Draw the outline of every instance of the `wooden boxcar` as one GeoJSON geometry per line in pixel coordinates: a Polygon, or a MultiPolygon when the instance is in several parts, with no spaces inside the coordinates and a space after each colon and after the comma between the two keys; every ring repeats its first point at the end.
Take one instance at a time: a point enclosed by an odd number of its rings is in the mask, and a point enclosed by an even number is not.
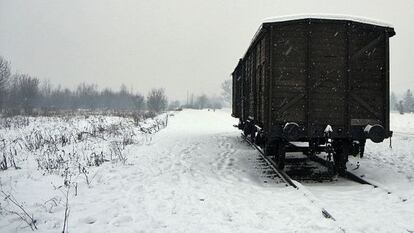
{"type": "Polygon", "coordinates": [[[349,155],[363,155],[366,139],[379,143],[393,134],[389,127],[389,38],[395,35],[394,29],[388,25],[361,19],[333,16],[313,17],[309,16],[270,20],[262,24],[244,56],[238,63],[232,75],[233,81],[233,116],[240,119],[239,128],[257,144],[263,148],[268,156],[273,156],[279,166],[283,168],[286,151],[302,151],[311,156],[324,151],[332,154],[337,172],[344,172],[349,155]],[[308,142],[305,147],[293,146],[297,142],[308,142]]]}

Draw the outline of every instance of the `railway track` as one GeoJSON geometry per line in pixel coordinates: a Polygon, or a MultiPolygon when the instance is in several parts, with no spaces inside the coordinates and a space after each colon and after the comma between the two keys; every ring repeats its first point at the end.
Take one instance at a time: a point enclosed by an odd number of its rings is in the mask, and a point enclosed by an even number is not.
{"type": "MultiPolygon", "coordinates": [[[[276,163],[272,160],[265,156],[264,151],[258,146],[252,142],[246,137],[242,133],[242,138],[251,146],[256,149],[259,153],[260,158],[262,159],[275,174],[279,178],[288,186],[290,186],[296,189],[302,193],[308,200],[321,210],[321,214],[326,218],[336,221],[336,219],[331,215],[327,209],[323,207],[319,201],[314,197],[310,191],[299,182],[293,179],[284,171],[279,169],[276,163]]],[[[391,194],[392,192],[386,188],[372,181],[367,180],[362,177],[355,174],[347,170],[346,173],[340,177],[360,184],[369,185],[375,188],[382,189],[386,194],[391,194]]],[[[331,162],[319,157],[315,156],[308,159],[330,169],[333,165],[331,162]]],[[[408,199],[406,198],[399,197],[400,200],[404,202],[408,199]]]]}
{"type": "MultiPolygon", "coordinates": [[[[287,173],[277,168],[277,166],[275,162],[264,155],[264,151],[258,146],[252,142],[242,134],[242,138],[247,142],[253,147],[260,152],[260,155],[262,159],[268,163],[272,170],[274,170],[277,175],[286,183],[291,186],[297,188],[295,184],[287,173]]],[[[387,192],[389,194],[391,194],[391,191],[379,186],[379,185],[367,180],[362,177],[355,174],[349,171],[346,171],[346,173],[340,177],[362,184],[374,186],[374,188],[380,188],[387,192]]],[[[321,165],[328,169],[329,169],[334,166],[333,165],[332,163],[317,156],[312,156],[314,157],[309,157],[310,160],[316,162],[321,165]]]]}
{"type": "Polygon", "coordinates": [[[267,163],[272,171],[288,186],[290,186],[296,189],[302,193],[310,202],[316,206],[316,207],[321,209],[321,214],[326,218],[336,221],[336,219],[325,209],[327,208],[322,207],[318,200],[304,187],[299,183],[290,178],[290,176],[283,171],[277,168],[277,166],[274,161],[266,157],[262,149],[249,140],[249,139],[242,134],[242,138],[251,146],[261,153],[259,153],[259,154],[262,159],[267,163]]]}
{"type": "MultiPolygon", "coordinates": [[[[371,187],[377,188],[382,190],[388,194],[389,194],[393,193],[388,189],[372,181],[369,181],[365,179],[361,176],[355,174],[349,171],[346,171],[344,175],[340,175],[342,178],[356,182],[361,184],[368,185],[373,186],[371,187]]],[[[313,156],[315,157],[310,157],[310,160],[314,161],[326,167],[332,167],[333,165],[333,163],[325,160],[324,159],[317,156],[313,156]]],[[[406,199],[404,198],[399,198],[402,199],[406,199]]]]}
{"type": "MultiPolygon", "coordinates": [[[[368,185],[369,185],[375,188],[378,188],[385,191],[387,194],[391,194],[392,192],[386,188],[379,185],[372,181],[369,181],[365,179],[361,176],[359,176],[347,170],[345,174],[340,176],[341,177],[345,179],[353,181],[361,184],[368,185]]],[[[292,182],[292,179],[283,171],[275,168],[277,168],[277,167],[276,163],[272,160],[264,156],[264,151],[259,147],[253,143],[247,138],[242,134],[243,139],[247,141],[250,145],[260,152],[260,155],[267,163],[272,164],[272,170],[276,169],[281,174],[278,176],[282,177],[282,176],[286,179],[288,179],[284,182],[286,183],[292,182]]],[[[332,168],[333,167],[333,163],[317,156],[312,156],[314,157],[308,157],[310,160],[315,162],[323,166],[328,169],[332,168]]],[[[296,188],[295,186],[291,185],[292,186],[296,188]]],[[[414,138],[414,133],[413,136],[414,138]]]]}
{"type": "MultiPolygon", "coordinates": [[[[342,177],[349,180],[362,184],[370,185],[374,187],[374,188],[378,188],[379,187],[378,185],[364,179],[362,177],[355,174],[349,171],[345,171],[347,172],[343,175],[340,176],[342,177]]],[[[327,161],[317,156],[312,156],[314,157],[310,157],[310,160],[317,162],[322,165],[326,167],[330,167],[333,166],[332,162],[327,161]]],[[[392,193],[388,191],[386,191],[389,193],[392,193]]]]}

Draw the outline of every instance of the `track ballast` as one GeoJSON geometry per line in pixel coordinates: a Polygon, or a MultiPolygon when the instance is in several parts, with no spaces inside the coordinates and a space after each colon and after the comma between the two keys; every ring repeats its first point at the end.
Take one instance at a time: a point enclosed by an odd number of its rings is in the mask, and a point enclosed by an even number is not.
{"type": "Polygon", "coordinates": [[[318,206],[318,208],[321,208],[321,212],[324,217],[336,221],[334,217],[324,208],[319,206],[317,203],[317,201],[314,197],[310,196],[309,191],[303,191],[304,187],[299,184],[301,183],[294,182],[287,173],[279,169],[274,161],[266,157],[262,149],[249,140],[243,133],[242,137],[247,143],[258,151],[260,156],[269,166],[274,173],[288,186],[290,186],[302,192],[303,195],[307,198],[308,198],[311,203],[318,206]]]}

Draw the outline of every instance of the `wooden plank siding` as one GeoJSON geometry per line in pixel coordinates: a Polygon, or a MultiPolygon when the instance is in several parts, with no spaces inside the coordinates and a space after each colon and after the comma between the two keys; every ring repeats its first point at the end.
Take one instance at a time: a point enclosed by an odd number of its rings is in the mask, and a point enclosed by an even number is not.
{"type": "Polygon", "coordinates": [[[375,27],[369,27],[359,24],[352,24],[350,28],[350,52],[352,56],[350,63],[351,68],[350,75],[352,78],[350,84],[350,93],[359,97],[362,101],[360,101],[356,98],[351,98],[350,119],[376,119],[378,123],[385,126],[387,130],[389,127],[389,123],[385,121],[385,116],[384,112],[388,109],[387,103],[388,96],[385,97],[386,87],[389,81],[385,75],[384,71],[386,67],[386,54],[385,50],[386,46],[386,39],[385,31],[375,27]],[[371,42],[376,42],[375,45],[365,49],[370,44],[374,44],[371,42]],[[364,106],[364,101],[369,106],[364,106]],[[372,111],[369,110],[370,107],[372,111]]]}
{"type": "Polygon", "coordinates": [[[310,32],[310,59],[309,70],[310,68],[309,85],[309,107],[308,118],[309,116],[308,134],[311,135],[316,131],[323,130],[328,124],[336,128],[346,128],[346,121],[345,117],[346,107],[345,103],[346,93],[346,57],[347,53],[346,42],[346,25],[336,22],[318,21],[309,23],[308,29],[310,32]]]}
{"type": "Polygon", "coordinates": [[[272,44],[271,111],[270,117],[272,121],[271,125],[282,125],[288,122],[295,122],[303,126],[309,137],[321,133],[328,124],[348,134],[350,129],[352,119],[372,119],[382,124],[388,131],[390,122],[385,121],[389,111],[386,105],[388,94],[385,94],[389,80],[384,71],[386,62],[385,45],[386,36],[380,37],[386,32],[384,28],[346,21],[330,20],[307,19],[291,22],[275,23],[271,26],[272,30],[272,44]],[[358,96],[357,100],[351,96],[358,96]]]}
{"type": "Polygon", "coordinates": [[[285,111],[280,111],[282,108],[299,95],[304,93],[306,88],[307,69],[306,68],[307,34],[307,24],[305,22],[301,23],[286,24],[279,26],[276,25],[272,27],[272,44],[271,49],[272,63],[271,67],[272,69],[271,86],[272,90],[271,97],[272,125],[278,124],[281,122],[286,122],[287,120],[302,123],[304,123],[306,118],[305,109],[305,104],[304,99],[300,100],[291,107],[285,111]]]}
{"type": "Polygon", "coordinates": [[[388,133],[389,129],[389,38],[395,34],[392,28],[384,27],[346,20],[310,19],[297,20],[269,23],[264,23],[245,55],[239,62],[233,74],[233,115],[245,121],[249,118],[254,120],[254,123],[268,131],[274,126],[283,125],[288,122],[295,122],[304,127],[306,137],[314,137],[321,134],[328,124],[337,129],[341,128],[342,136],[349,136],[351,126],[357,122],[373,122],[382,124],[388,133]]]}

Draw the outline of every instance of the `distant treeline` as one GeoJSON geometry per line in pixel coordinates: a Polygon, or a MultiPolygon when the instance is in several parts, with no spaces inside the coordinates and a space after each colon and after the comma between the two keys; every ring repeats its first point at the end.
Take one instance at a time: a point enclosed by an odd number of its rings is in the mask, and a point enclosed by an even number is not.
{"type": "Polygon", "coordinates": [[[0,56],[0,112],[7,115],[24,114],[46,114],[53,111],[86,109],[91,110],[110,110],[119,111],[142,112],[147,110],[155,113],[163,111],[168,107],[168,101],[163,89],[154,89],[149,92],[146,99],[142,94],[132,92],[123,84],[117,92],[110,89],[99,90],[96,84],[87,84],[83,83],[77,86],[76,90],[71,90],[60,86],[52,87],[49,81],[40,82],[40,80],[27,74],[11,74],[10,63],[0,56]]]}
{"type": "Polygon", "coordinates": [[[168,100],[166,95],[164,89],[153,89],[147,94],[146,98],[141,94],[128,89],[125,85],[121,85],[119,90],[115,91],[108,88],[100,90],[96,84],[88,84],[84,83],[80,84],[73,90],[59,86],[54,86],[48,81],[41,81],[37,78],[27,74],[12,74],[10,63],[0,56],[0,115],[6,115],[29,114],[27,115],[40,114],[44,115],[55,112],[84,110],[118,112],[126,112],[141,113],[146,112],[157,113],[167,109],[192,108],[198,109],[211,108],[217,109],[225,105],[229,106],[231,99],[231,80],[225,80],[222,84],[222,96],[218,97],[210,97],[204,94],[199,96],[187,95],[186,103],[181,104],[179,101],[171,101],[168,105],[168,100]]]}
{"type": "Polygon", "coordinates": [[[228,80],[224,80],[221,84],[221,96],[217,97],[218,96],[208,96],[204,94],[200,95],[197,96],[191,93],[187,93],[187,97],[186,101],[182,106],[186,108],[201,109],[209,108],[212,109],[219,109],[223,107],[223,106],[228,107],[232,106],[231,105],[232,97],[232,80],[230,79],[226,79],[228,80]]]}
{"type": "Polygon", "coordinates": [[[191,94],[187,99],[186,103],[181,106],[185,108],[200,109],[210,108],[213,109],[221,109],[223,106],[223,99],[219,97],[208,97],[208,96],[204,94],[197,96],[193,94],[191,94]]]}
{"type": "Polygon", "coordinates": [[[411,89],[408,89],[402,96],[402,98],[397,98],[396,94],[393,92],[391,93],[390,100],[390,106],[391,110],[397,111],[401,113],[401,114],[406,113],[410,113],[414,112],[414,98],[411,89]]]}

